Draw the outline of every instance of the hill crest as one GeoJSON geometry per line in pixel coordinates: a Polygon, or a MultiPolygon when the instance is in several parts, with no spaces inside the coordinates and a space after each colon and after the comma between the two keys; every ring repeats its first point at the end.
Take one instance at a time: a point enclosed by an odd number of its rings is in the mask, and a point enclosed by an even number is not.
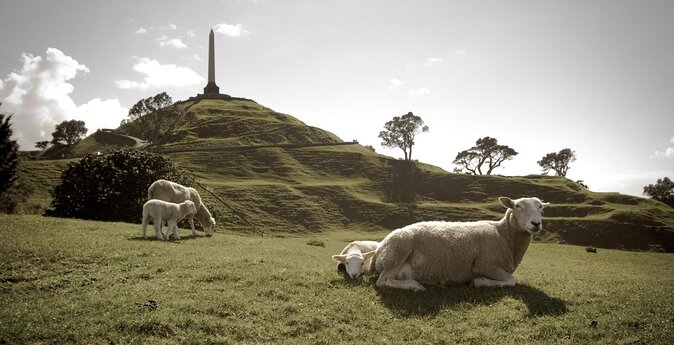
{"type": "Polygon", "coordinates": [[[438,220],[459,221],[500,218],[503,210],[496,200],[500,196],[518,197],[536,196],[553,203],[547,210],[545,225],[548,240],[601,247],[674,251],[674,209],[656,201],[612,193],[594,193],[563,177],[533,175],[521,177],[479,176],[449,173],[433,165],[403,161],[379,154],[356,143],[346,143],[330,132],[309,126],[292,116],[276,112],[251,100],[227,100],[203,99],[196,102],[181,102],[185,115],[169,127],[161,141],[146,148],[170,155],[177,164],[193,173],[208,190],[200,189],[204,199],[215,208],[220,223],[229,229],[248,231],[250,227],[238,217],[242,216],[260,229],[283,232],[311,232],[344,229],[393,229],[419,220],[438,220]],[[225,200],[228,205],[223,205],[213,195],[225,200]],[[237,210],[237,216],[227,207],[237,210]]]}

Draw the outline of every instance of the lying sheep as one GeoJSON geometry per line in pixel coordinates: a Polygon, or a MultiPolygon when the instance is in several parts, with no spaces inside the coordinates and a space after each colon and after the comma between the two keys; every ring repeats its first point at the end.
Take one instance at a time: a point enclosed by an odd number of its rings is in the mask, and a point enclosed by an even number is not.
{"type": "Polygon", "coordinates": [[[352,278],[358,278],[363,273],[371,273],[371,260],[375,253],[375,251],[379,245],[379,242],[373,241],[355,241],[348,244],[339,255],[333,255],[332,259],[338,262],[337,270],[346,274],[352,278]]]}
{"type": "Polygon", "coordinates": [[[542,229],[542,212],[545,204],[537,198],[524,198],[513,200],[502,196],[499,201],[507,209],[503,218],[499,221],[455,222],[420,222],[395,230],[385,237],[376,252],[374,266],[379,275],[376,286],[419,291],[424,291],[425,287],[421,283],[439,285],[469,283],[474,287],[491,286],[515,286],[515,279],[512,274],[521,262],[533,235],[542,229]]]}
{"type": "Polygon", "coordinates": [[[155,199],[151,199],[143,205],[141,235],[144,240],[146,237],[146,228],[151,217],[155,230],[155,234],[157,239],[163,240],[162,223],[166,221],[168,229],[165,240],[169,240],[172,231],[176,240],[180,239],[177,226],[178,222],[188,216],[194,216],[197,212],[196,206],[192,201],[188,200],[178,204],[155,199]]]}
{"type": "Polygon", "coordinates": [[[188,200],[192,201],[195,205],[197,209],[197,214],[188,217],[193,236],[197,236],[194,225],[193,216],[200,222],[207,236],[212,235],[215,224],[215,220],[203,202],[197,190],[193,188],[183,186],[177,183],[161,179],[152,183],[148,190],[148,198],[163,200],[169,202],[179,203],[188,200]]]}

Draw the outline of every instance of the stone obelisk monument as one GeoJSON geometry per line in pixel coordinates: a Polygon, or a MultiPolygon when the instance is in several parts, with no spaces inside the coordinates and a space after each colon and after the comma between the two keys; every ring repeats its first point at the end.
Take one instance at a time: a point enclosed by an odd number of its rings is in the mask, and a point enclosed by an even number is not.
{"type": "Polygon", "coordinates": [[[215,63],[214,40],[214,33],[212,28],[209,35],[209,49],[208,72],[208,82],[204,90],[204,95],[219,95],[219,88],[215,82],[215,63]]]}

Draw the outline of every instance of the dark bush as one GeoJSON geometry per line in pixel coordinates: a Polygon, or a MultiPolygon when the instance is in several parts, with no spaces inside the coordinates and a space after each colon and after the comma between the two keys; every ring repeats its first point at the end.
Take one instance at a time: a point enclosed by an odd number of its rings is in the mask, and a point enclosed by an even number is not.
{"type": "Polygon", "coordinates": [[[85,156],[80,160],[69,165],[62,173],[60,182],[51,193],[53,198],[50,210],[46,211],[48,216],[89,219],[96,220],[133,222],[137,223],[141,221],[142,206],[147,199],[147,190],[151,183],[158,179],[165,179],[189,186],[193,184],[194,180],[192,176],[174,165],[170,158],[158,154],[132,149],[119,149],[102,155],[92,153],[85,156]]]}

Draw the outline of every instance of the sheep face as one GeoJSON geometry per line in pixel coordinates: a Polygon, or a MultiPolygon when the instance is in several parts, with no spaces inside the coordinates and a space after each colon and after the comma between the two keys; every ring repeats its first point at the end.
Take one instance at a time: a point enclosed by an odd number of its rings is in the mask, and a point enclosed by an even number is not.
{"type": "Polygon", "coordinates": [[[183,202],[186,205],[187,211],[186,215],[192,216],[196,214],[197,212],[196,206],[195,205],[192,201],[188,200],[187,200],[183,202]]]}
{"type": "Polygon", "coordinates": [[[211,236],[214,231],[214,227],[216,224],[216,222],[214,218],[213,217],[209,217],[208,223],[204,226],[207,236],[211,236]]]}
{"type": "Polygon", "coordinates": [[[538,233],[542,228],[542,216],[544,207],[550,204],[543,202],[537,198],[522,198],[514,200],[506,197],[501,197],[499,200],[503,206],[512,210],[513,219],[520,229],[524,230],[532,234],[538,233]]]}
{"type": "Polygon", "coordinates": [[[364,265],[365,261],[371,258],[375,253],[374,251],[362,254],[360,253],[351,253],[347,255],[332,255],[333,260],[340,262],[340,266],[344,263],[345,272],[350,278],[355,279],[359,277],[363,273],[364,269],[364,265]]]}

